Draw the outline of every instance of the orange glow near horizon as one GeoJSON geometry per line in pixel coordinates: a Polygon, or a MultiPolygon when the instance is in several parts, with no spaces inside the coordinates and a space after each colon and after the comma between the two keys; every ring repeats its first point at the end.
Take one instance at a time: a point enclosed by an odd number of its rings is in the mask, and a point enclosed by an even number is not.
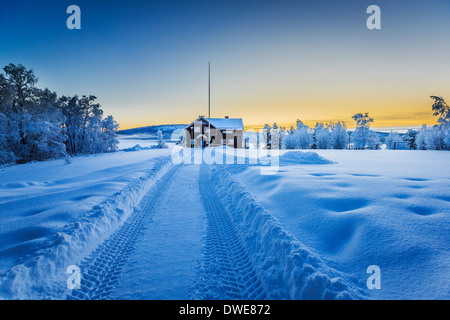
{"type": "MultiPolygon", "coordinates": [[[[437,117],[433,116],[431,108],[432,101],[428,96],[415,104],[412,102],[406,103],[405,107],[400,107],[397,101],[393,100],[388,104],[384,106],[377,105],[377,102],[367,103],[365,108],[360,106],[358,102],[353,106],[348,105],[344,107],[343,105],[336,102],[332,108],[328,108],[324,106],[317,105],[313,108],[296,108],[295,104],[274,108],[270,103],[265,105],[261,104],[259,108],[249,103],[247,107],[242,106],[238,104],[234,108],[217,107],[220,111],[213,110],[212,117],[223,117],[227,115],[233,118],[242,118],[246,130],[253,129],[257,130],[263,127],[266,123],[272,125],[276,122],[278,126],[288,129],[292,126],[295,127],[297,118],[310,127],[314,127],[317,122],[325,123],[343,121],[349,129],[355,126],[352,115],[359,112],[363,113],[367,112],[375,120],[371,127],[390,127],[394,128],[399,127],[418,127],[424,124],[429,125],[433,125],[437,123],[437,117]],[[260,109],[260,112],[253,112],[255,108],[260,109]],[[410,112],[400,112],[406,109],[410,112]]],[[[131,114],[126,117],[122,117],[122,121],[117,119],[122,130],[155,125],[174,124],[188,124],[201,114],[206,116],[206,112],[190,112],[188,111],[183,114],[175,115],[168,113],[159,115],[159,121],[148,121],[144,118],[136,121],[135,116],[131,114]]]]}
{"type": "MultiPolygon", "coordinates": [[[[437,118],[431,115],[422,117],[415,117],[400,119],[391,119],[387,118],[377,119],[374,115],[369,113],[374,119],[373,128],[378,128],[390,127],[394,128],[399,127],[418,127],[425,124],[429,126],[433,125],[437,123],[437,118]]],[[[183,124],[188,124],[197,118],[198,115],[193,115],[193,117],[182,121],[146,122],[148,121],[128,122],[120,123],[120,130],[124,130],[142,127],[158,125],[183,124]]],[[[330,119],[299,119],[306,125],[312,128],[317,123],[344,122],[348,128],[354,128],[355,126],[354,121],[349,117],[346,119],[342,118],[330,119]]],[[[272,125],[275,123],[270,121],[256,122],[249,121],[243,116],[244,125],[246,130],[252,129],[257,130],[263,128],[266,123],[272,125]]],[[[295,129],[297,119],[287,122],[275,121],[279,127],[284,127],[288,130],[292,125],[295,129]]]]}
{"type": "MultiPolygon", "coordinates": [[[[432,115],[432,95],[442,96],[445,100],[450,100],[450,75],[447,71],[450,66],[450,59],[444,59],[442,51],[434,55],[436,60],[426,59],[426,63],[418,64],[413,61],[419,57],[405,56],[396,52],[390,53],[377,63],[372,63],[373,55],[346,55],[350,49],[346,48],[344,52],[320,57],[311,56],[307,64],[295,57],[291,57],[292,64],[281,62],[271,65],[267,59],[255,59],[250,62],[238,62],[232,57],[230,61],[224,61],[212,64],[211,117],[221,117],[242,118],[246,128],[260,128],[266,123],[271,125],[275,122],[280,126],[291,127],[299,119],[309,126],[314,126],[316,122],[331,122],[344,121],[349,128],[355,127],[351,117],[356,113],[369,113],[374,119],[373,127],[413,127],[436,124],[437,118],[432,115]],[[328,61],[325,67],[321,59],[328,61]]],[[[199,115],[207,115],[207,76],[200,65],[193,71],[190,66],[185,66],[176,82],[172,84],[173,90],[164,91],[150,90],[142,98],[145,102],[137,101],[124,111],[118,102],[113,100],[102,103],[104,107],[116,104],[115,110],[107,111],[113,114],[123,129],[162,124],[188,124],[199,115]]],[[[169,87],[170,79],[159,85],[169,87]]]]}

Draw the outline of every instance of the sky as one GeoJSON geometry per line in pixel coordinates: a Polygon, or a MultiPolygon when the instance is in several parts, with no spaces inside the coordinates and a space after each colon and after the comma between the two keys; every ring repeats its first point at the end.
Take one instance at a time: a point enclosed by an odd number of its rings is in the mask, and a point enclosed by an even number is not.
{"type": "Polygon", "coordinates": [[[27,1],[20,0],[10,1],[0,0],[0,67],[13,63],[33,69],[39,79],[38,87],[47,87],[61,95],[96,95],[106,115],[112,114],[123,129],[159,124],[190,123],[199,115],[208,115],[208,62],[211,61],[211,117],[242,117],[246,128],[272,123],[289,126],[299,119],[312,126],[316,122],[345,121],[350,128],[353,124],[351,116],[358,112],[368,112],[375,120],[373,125],[377,127],[417,127],[423,124],[435,125],[437,118],[432,116],[430,94],[450,98],[450,0],[347,0],[339,1],[233,0],[87,1],[83,0],[27,1]],[[81,30],[70,30],[66,27],[67,7],[74,4],[81,8],[81,30]],[[381,10],[381,30],[369,30],[366,25],[368,5],[377,4],[381,10]]]}

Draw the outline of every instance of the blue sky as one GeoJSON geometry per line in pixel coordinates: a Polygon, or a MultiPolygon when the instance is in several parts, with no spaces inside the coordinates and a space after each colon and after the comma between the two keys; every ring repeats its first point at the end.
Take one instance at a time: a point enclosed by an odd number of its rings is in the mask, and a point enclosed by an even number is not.
{"type": "Polygon", "coordinates": [[[450,98],[450,58],[450,2],[442,0],[413,1],[357,1],[200,1],[195,0],[173,1],[17,1],[1,2],[0,19],[0,65],[19,63],[34,69],[39,78],[38,86],[53,89],[60,95],[95,94],[107,114],[113,114],[123,128],[162,123],[188,123],[200,114],[207,113],[207,62],[212,62],[212,115],[218,117],[226,115],[243,118],[246,125],[259,125],[269,121],[288,124],[299,118],[307,122],[337,120],[349,121],[354,112],[370,112],[375,118],[375,125],[408,125],[433,124],[430,95],[439,95],[450,98]],[[372,4],[380,5],[382,13],[382,30],[367,30],[365,9],[372,4]],[[82,30],[66,29],[66,9],[71,3],[81,7],[82,30]]]}

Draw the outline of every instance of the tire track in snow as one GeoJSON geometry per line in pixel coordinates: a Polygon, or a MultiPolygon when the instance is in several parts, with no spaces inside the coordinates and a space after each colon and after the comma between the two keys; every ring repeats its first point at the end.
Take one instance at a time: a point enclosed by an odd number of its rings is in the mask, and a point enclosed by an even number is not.
{"type": "Polygon", "coordinates": [[[81,289],[72,291],[66,298],[70,300],[84,300],[107,299],[109,295],[116,286],[122,272],[123,268],[134,248],[150,222],[150,217],[154,210],[155,204],[173,175],[180,166],[175,166],[157,181],[154,186],[142,201],[141,209],[133,213],[118,230],[114,233],[106,240],[83,261],[80,267],[81,271],[81,289]]]}
{"type": "Polygon", "coordinates": [[[243,240],[254,265],[260,281],[266,289],[267,299],[315,299],[333,300],[338,299],[366,299],[365,283],[353,275],[343,273],[328,266],[326,262],[312,250],[304,245],[296,238],[286,230],[284,226],[268,211],[259,203],[255,197],[226,166],[217,166],[214,172],[214,178],[221,182],[216,185],[216,194],[221,199],[234,223],[235,227],[240,234],[244,235],[243,240]]]}
{"type": "Polygon", "coordinates": [[[200,193],[203,204],[207,213],[207,232],[205,242],[203,261],[199,269],[199,278],[195,286],[195,290],[192,295],[196,299],[234,299],[257,300],[266,298],[266,293],[260,282],[246,251],[229,214],[225,209],[215,190],[211,184],[210,177],[211,167],[207,165],[202,165],[200,171],[200,193]]]}

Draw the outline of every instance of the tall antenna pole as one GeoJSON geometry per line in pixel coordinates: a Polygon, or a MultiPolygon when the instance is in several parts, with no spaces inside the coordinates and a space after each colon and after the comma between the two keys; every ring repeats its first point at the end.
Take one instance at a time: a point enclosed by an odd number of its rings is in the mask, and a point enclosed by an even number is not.
{"type": "Polygon", "coordinates": [[[210,118],[210,61],[208,64],[208,118],[210,118]]]}

